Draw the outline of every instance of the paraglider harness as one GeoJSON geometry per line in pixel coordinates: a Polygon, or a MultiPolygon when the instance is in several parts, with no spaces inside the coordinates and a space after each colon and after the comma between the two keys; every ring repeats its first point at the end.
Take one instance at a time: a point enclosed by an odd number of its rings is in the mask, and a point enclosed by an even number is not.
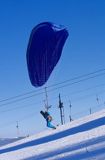
{"type": "Polygon", "coordinates": [[[46,121],[50,121],[51,123],[52,119],[52,115],[51,117],[50,115],[47,111],[43,112],[45,111],[40,111],[40,112],[42,115],[46,120],[46,121]]]}

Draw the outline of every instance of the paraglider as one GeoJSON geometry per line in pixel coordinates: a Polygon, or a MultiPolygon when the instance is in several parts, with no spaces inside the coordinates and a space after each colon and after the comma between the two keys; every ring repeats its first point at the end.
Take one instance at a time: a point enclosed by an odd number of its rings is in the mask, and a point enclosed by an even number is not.
{"type": "MultiPolygon", "coordinates": [[[[31,33],[30,36],[28,44],[26,56],[27,62],[28,71],[30,80],[32,85],[36,87],[38,87],[42,86],[46,83],[50,76],[54,68],[57,64],[61,56],[63,47],[68,36],[69,35],[67,30],[64,26],[53,24],[55,23],[48,22],[44,22],[37,25],[33,28],[31,33]]],[[[46,94],[46,103],[47,101],[46,107],[47,111],[43,112],[44,111],[40,111],[40,112],[45,119],[47,123],[46,122],[48,128],[49,127],[55,129],[57,128],[50,122],[52,122],[52,118],[48,111],[49,105],[48,107],[47,92],[46,94]]]]}
{"type": "Polygon", "coordinates": [[[56,25],[52,23],[48,22],[43,22],[34,27],[31,33],[27,49],[27,54],[26,54],[28,70],[29,75],[31,83],[33,86],[38,87],[42,86],[46,83],[50,76],[54,68],[58,62],[61,56],[62,50],[66,40],[68,36],[68,32],[66,28],[65,27],[60,25],[56,25]]]}

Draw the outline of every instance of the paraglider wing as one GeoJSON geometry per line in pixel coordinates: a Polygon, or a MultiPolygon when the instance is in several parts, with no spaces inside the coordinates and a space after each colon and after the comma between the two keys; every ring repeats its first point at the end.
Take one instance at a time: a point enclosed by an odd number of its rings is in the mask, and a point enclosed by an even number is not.
{"type": "Polygon", "coordinates": [[[26,54],[28,70],[30,80],[33,86],[38,87],[44,85],[47,81],[53,70],[60,58],[63,47],[66,40],[68,36],[68,32],[65,27],[61,26],[58,26],[52,23],[48,22],[43,22],[45,23],[41,23],[34,27],[31,33],[27,49],[27,54],[26,54]]]}

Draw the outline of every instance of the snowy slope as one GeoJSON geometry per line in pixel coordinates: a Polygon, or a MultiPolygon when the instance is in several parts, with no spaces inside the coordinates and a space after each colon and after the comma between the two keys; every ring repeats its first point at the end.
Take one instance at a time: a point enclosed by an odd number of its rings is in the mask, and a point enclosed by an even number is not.
{"type": "Polygon", "coordinates": [[[102,110],[102,111],[92,114],[84,118],[79,119],[65,125],[61,126],[60,126],[55,130],[48,130],[44,132],[34,135],[4,146],[0,147],[0,160],[93,160],[105,160],[105,110],[102,110]]]}
{"type": "Polygon", "coordinates": [[[17,137],[15,138],[0,138],[0,147],[5,145],[8,144],[12,143],[19,140],[25,138],[23,137],[18,137],[20,138],[17,137]]]}

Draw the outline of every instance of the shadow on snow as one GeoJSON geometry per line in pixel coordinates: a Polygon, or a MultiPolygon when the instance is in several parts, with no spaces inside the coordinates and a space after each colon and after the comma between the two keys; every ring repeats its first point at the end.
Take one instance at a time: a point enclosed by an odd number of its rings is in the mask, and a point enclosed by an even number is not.
{"type": "Polygon", "coordinates": [[[29,158],[23,159],[26,160],[33,160],[48,159],[52,157],[53,158],[53,156],[57,155],[59,156],[61,154],[66,154],[64,155],[66,156],[59,158],[61,157],[55,158],[53,159],[55,160],[61,160],[59,159],[64,160],[62,159],[66,160],[70,159],[68,160],[81,160],[85,158],[85,159],[90,157],[98,155],[97,156],[100,154],[105,153],[105,148],[99,148],[94,151],[89,151],[89,146],[100,143],[105,141],[105,136],[100,136],[102,137],[95,138],[91,140],[84,141],[80,143],[68,146],[66,146],[66,147],[62,149],[58,149],[54,151],[50,152],[46,152],[37,156],[34,156],[29,158]],[[72,152],[73,151],[80,150],[78,149],[82,149],[82,152],[76,153],[75,155],[65,155],[67,154],[72,152]]]}
{"type": "Polygon", "coordinates": [[[105,117],[104,117],[97,119],[83,124],[69,129],[56,133],[52,135],[50,135],[36,139],[37,140],[34,140],[21,144],[11,147],[3,149],[0,150],[0,154],[12,151],[18,150],[22,148],[33,146],[38,145],[43,143],[47,143],[47,142],[56,140],[67,136],[72,135],[77,133],[86,131],[92,129],[96,128],[97,127],[101,126],[105,124],[105,117]]]}

